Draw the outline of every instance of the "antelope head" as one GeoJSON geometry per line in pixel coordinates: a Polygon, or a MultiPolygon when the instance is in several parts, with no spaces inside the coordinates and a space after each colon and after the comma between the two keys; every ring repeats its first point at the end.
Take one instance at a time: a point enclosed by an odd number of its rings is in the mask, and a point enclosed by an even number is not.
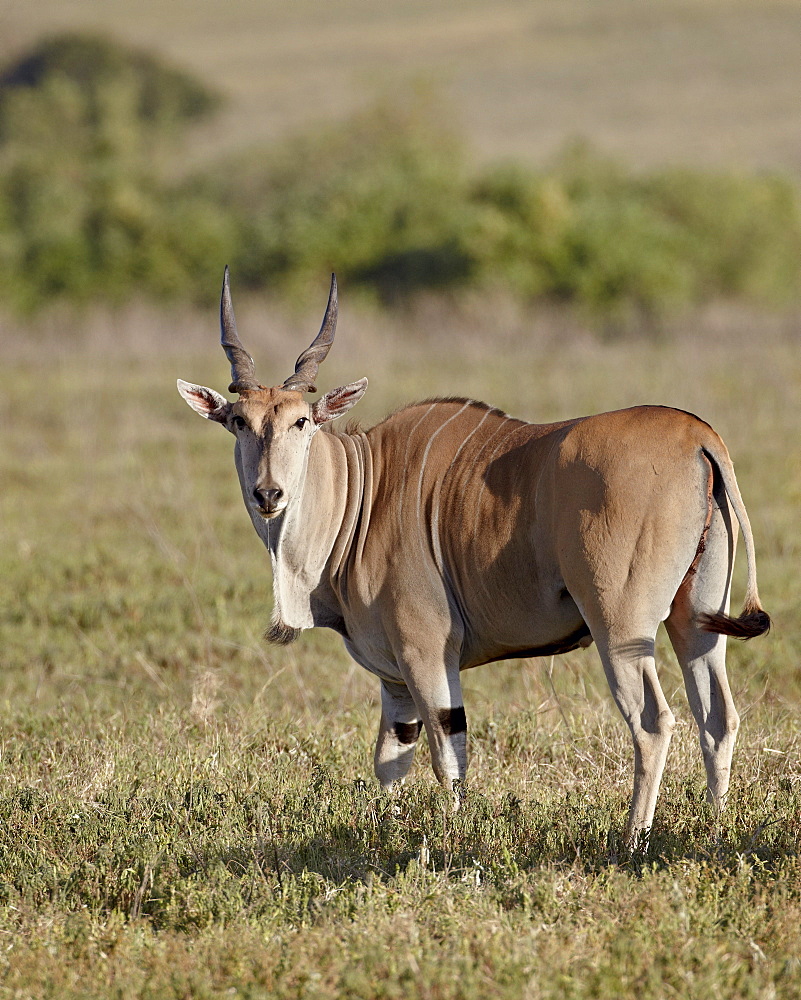
{"type": "Polygon", "coordinates": [[[328,354],[334,338],[338,311],[336,277],[332,276],[329,299],[320,331],[309,347],[298,357],[293,374],[279,386],[265,387],[256,378],[254,361],[239,341],[231,298],[228,268],[225,268],[220,311],[222,347],[231,365],[231,383],[228,391],[237,393],[239,398],[233,403],[212,389],[178,379],[178,391],[192,408],[203,417],[221,424],[236,437],[235,457],[244,499],[253,516],[267,521],[281,515],[302,490],[312,438],[323,424],[340,416],[357,403],[366,390],[367,378],[333,390],[312,404],[306,400],[305,394],[317,392],[314,384],[319,366],[328,354]]]}

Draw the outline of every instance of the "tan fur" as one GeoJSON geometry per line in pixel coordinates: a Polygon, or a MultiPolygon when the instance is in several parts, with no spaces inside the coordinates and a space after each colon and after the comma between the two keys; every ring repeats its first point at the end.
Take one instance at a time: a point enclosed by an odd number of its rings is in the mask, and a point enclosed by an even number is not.
{"type": "Polygon", "coordinates": [[[275,612],[269,638],[284,643],[315,624],[339,631],[352,657],[382,680],[382,715],[375,757],[376,773],[384,786],[403,780],[411,764],[420,721],[426,726],[435,774],[446,787],[462,788],[467,764],[459,671],[505,658],[542,654],[596,643],[614,697],[633,734],[635,769],[634,788],[626,835],[633,844],[649,830],[674,721],[656,676],[653,639],[663,619],[681,665],[706,764],[710,802],[724,804],[738,723],[725,671],[725,634],[747,637],[765,631],[770,621],[759,604],[751,530],[726,448],[714,430],[693,415],[667,408],[642,406],[548,425],[530,424],[468,399],[431,400],[402,409],[373,428],[337,434],[318,433],[319,425],[351,407],[367,387],[364,380],[331,392],[312,408],[300,392],[277,388],[249,391],[223,415],[218,398],[201,407],[204,389],[183,384],[182,393],[197,410],[226,424],[237,436],[236,459],[244,499],[256,529],[272,556],[275,612]],[[748,560],[747,611],[737,620],[727,615],[736,533],[733,512],[743,532],[748,560]],[[266,510],[265,490],[284,506],[266,510]]]}

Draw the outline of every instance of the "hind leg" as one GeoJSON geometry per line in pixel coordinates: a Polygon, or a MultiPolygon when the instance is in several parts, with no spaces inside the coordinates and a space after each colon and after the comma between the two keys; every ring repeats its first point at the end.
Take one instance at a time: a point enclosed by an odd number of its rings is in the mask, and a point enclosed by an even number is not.
{"type": "MultiPolygon", "coordinates": [[[[660,622],[665,616],[697,542],[687,541],[685,553],[680,552],[671,560],[656,557],[624,564],[625,576],[618,570],[621,581],[600,566],[590,577],[574,570],[570,590],[595,641],[612,695],[631,732],[634,752],[634,777],[631,804],[624,838],[631,847],[645,840],[652,823],[659,789],[675,721],[658,679],[654,654],[655,638],[660,622]]],[[[669,532],[655,533],[659,540],[669,532]]]]}
{"type": "Polygon", "coordinates": [[[659,789],[675,721],[658,679],[654,654],[655,638],[660,621],[665,617],[676,589],[691,559],[696,542],[688,542],[686,555],[679,554],[665,570],[659,567],[668,559],[634,560],[614,575],[601,566],[590,576],[576,560],[568,586],[595,641],[612,695],[630,730],[634,752],[634,776],[632,797],[625,833],[626,843],[633,847],[645,840],[652,823],[659,789]]]}
{"type": "Polygon", "coordinates": [[[697,724],[707,777],[707,799],[718,808],[722,808],[729,787],[731,762],[740,720],[730,691],[725,664],[726,637],[701,632],[674,621],[667,627],[683,672],[689,703],[697,724]]]}
{"type": "Polygon", "coordinates": [[[599,636],[598,648],[613,697],[631,732],[634,749],[634,786],[625,836],[626,843],[634,845],[646,835],[652,824],[655,807],[675,720],[660,686],[655,667],[653,638],[647,638],[623,641],[611,635],[606,637],[601,629],[595,629],[599,636]]]}
{"type": "Polygon", "coordinates": [[[735,539],[735,532],[725,497],[716,495],[704,551],[678,591],[665,624],[683,673],[689,704],[697,724],[707,777],[708,800],[718,808],[722,808],[729,785],[731,761],[740,720],[730,690],[725,664],[726,636],[704,632],[697,623],[698,614],[707,611],[728,611],[729,591],[735,539]]]}

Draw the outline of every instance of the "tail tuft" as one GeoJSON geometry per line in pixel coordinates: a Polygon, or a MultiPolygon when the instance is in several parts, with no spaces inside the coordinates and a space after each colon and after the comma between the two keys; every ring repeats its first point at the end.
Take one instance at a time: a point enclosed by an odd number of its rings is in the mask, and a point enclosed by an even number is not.
{"type": "Polygon", "coordinates": [[[751,607],[746,607],[738,618],[734,618],[722,613],[705,613],[699,617],[701,628],[705,631],[726,635],[743,640],[747,640],[767,633],[771,626],[771,620],[769,616],[759,605],[751,607]]]}

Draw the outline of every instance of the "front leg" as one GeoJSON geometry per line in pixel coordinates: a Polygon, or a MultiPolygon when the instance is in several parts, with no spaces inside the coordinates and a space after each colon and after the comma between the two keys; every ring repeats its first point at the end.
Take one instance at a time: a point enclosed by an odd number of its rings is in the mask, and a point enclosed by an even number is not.
{"type": "Polygon", "coordinates": [[[441,785],[448,791],[461,795],[467,771],[467,726],[460,681],[460,663],[463,629],[451,608],[444,590],[409,594],[400,589],[394,595],[395,601],[383,623],[395,666],[416,708],[416,714],[401,721],[421,720],[426,729],[434,772],[441,785]]]}
{"type": "Polygon", "coordinates": [[[374,762],[375,773],[382,786],[387,789],[403,781],[412,764],[416,746],[422,727],[422,721],[414,700],[406,684],[381,681],[382,710],[379,731],[375,749],[374,762]]]}
{"type": "Polygon", "coordinates": [[[463,790],[467,767],[467,725],[461,689],[459,667],[456,661],[444,664],[440,661],[414,656],[407,650],[404,659],[404,671],[409,689],[419,710],[428,738],[434,772],[441,785],[459,796],[463,790]]]}
{"type": "Polygon", "coordinates": [[[455,805],[457,809],[464,790],[467,767],[467,726],[465,710],[462,704],[455,707],[443,707],[430,714],[425,723],[435,775],[444,788],[455,793],[455,805]]]}

